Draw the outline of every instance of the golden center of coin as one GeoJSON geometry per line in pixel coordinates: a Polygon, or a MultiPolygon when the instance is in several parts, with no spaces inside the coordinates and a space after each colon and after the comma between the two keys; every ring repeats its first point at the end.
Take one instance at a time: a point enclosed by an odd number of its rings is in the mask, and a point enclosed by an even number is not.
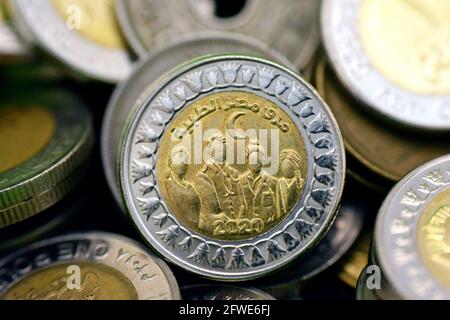
{"type": "Polygon", "coordinates": [[[363,0],[359,15],[359,31],[363,46],[369,58],[376,68],[386,77],[401,87],[420,94],[445,95],[450,93],[450,18],[450,0],[431,1],[427,0],[363,0]]]}
{"type": "Polygon", "coordinates": [[[171,123],[163,137],[158,151],[157,178],[163,196],[170,209],[183,224],[205,236],[217,239],[233,240],[248,239],[266,232],[278,224],[292,211],[299,201],[305,184],[308,165],[305,146],[298,128],[286,112],[270,101],[252,93],[237,91],[228,91],[209,95],[193,103],[180,112],[171,123]]]}
{"type": "Polygon", "coordinates": [[[418,239],[421,256],[428,268],[446,287],[450,288],[450,187],[447,190],[437,195],[427,207],[423,213],[419,222],[418,233],[418,239]]]}
{"type": "Polygon", "coordinates": [[[121,49],[125,47],[115,16],[115,0],[53,0],[54,5],[59,13],[64,19],[68,28],[75,30],[82,34],[86,38],[101,45],[117,49],[121,49]]]}
{"type": "Polygon", "coordinates": [[[64,264],[47,268],[37,271],[21,280],[6,292],[1,298],[4,300],[137,300],[137,292],[129,279],[113,268],[101,264],[91,263],[75,263],[80,271],[79,287],[77,288],[77,283],[76,279],[70,279],[76,274],[67,271],[71,264],[64,264]]]}
{"type": "Polygon", "coordinates": [[[56,123],[52,114],[44,108],[37,106],[16,107],[12,106],[1,106],[0,111],[0,173],[5,172],[28,160],[38,153],[49,143],[53,136],[56,128],[56,123]]]}

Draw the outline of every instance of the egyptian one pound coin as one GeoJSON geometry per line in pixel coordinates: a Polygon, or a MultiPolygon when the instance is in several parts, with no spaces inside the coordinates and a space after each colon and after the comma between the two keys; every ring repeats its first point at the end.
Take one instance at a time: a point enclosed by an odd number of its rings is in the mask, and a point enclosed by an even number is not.
{"type": "Polygon", "coordinates": [[[210,278],[225,280],[244,280],[263,276],[290,262],[313,247],[326,233],[334,219],[341,196],[344,182],[345,160],[342,139],[334,118],[329,109],[312,87],[292,71],[266,60],[238,55],[220,55],[200,58],[180,66],[160,78],[157,90],[143,99],[134,115],[127,124],[120,153],[120,179],[126,206],[134,221],[145,238],[162,256],[181,267],[210,278]]]}

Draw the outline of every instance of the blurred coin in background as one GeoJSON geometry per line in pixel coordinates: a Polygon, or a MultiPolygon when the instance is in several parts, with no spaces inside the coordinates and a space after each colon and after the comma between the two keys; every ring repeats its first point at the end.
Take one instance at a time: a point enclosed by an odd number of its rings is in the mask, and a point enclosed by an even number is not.
{"type": "Polygon", "coordinates": [[[404,126],[435,131],[450,131],[450,22],[448,18],[450,14],[450,1],[362,0],[325,0],[322,9],[322,33],[325,47],[333,67],[345,87],[357,98],[377,113],[404,126]]]}
{"type": "Polygon", "coordinates": [[[19,39],[11,27],[7,10],[6,0],[1,0],[0,3],[0,63],[13,61],[18,60],[22,60],[29,55],[29,50],[23,41],[19,39]]]}
{"type": "MultiPolygon", "coordinates": [[[[290,295],[299,293],[304,282],[312,279],[333,266],[345,255],[352,246],[359,235],[363,226],[364,218],[367,209],[364,204],[355,200],[344,197],[341,207],[335,221],[330,229],[323,239],[309,252],[303,257],[299,259],[287,268],[262,281],[264,281],[259,287],[268,292],[279,299],[288,299],[290,295]]],[[[366,262],[363,267],[368,263],[366,262]]]]}
{"type": "Polygon", "coordinates": [[[115,11],[115,2],[111,0],[94,1],[82,0],[10,0],[13,18],[18,30],[22,36],[40,47],[78,73],[97,80],[114,83],[128,77],[131,67],[131,60],[116,22],[115,11]]]}
{"type": "Polygon", "coordinates": [[[69,234],[35,243],[0,260],[0,299],[5,300],[158,300],[166,300],[179,299],[180,295],[177,283],[171,271],[164,262],[150,253],[135,242],[117,235],[98,232],[86,232],[77,234],[69,234]]]}
{"type": "Polygon", "coordinates": [[[91,118],[87,110],[80,101],[67,92],[50,87],[28,86],[18,87],[2,89],[0,96],[0,167],[0,229],[19,222],[45,210],[59,201],[72,191],[79,182],[84,172],[86,161],[92,146],[92,129],[91,118]]]}
{"type": "Polygon", "coordinates": [[[72,227],[73,222],[78,218],[82,206],[85,202],[83,195],[78,192],[79,187],[74,195],[70,196],[44,211],[39,214],[18,223],[11,225],[0,230],[0,257],[7,253],[22,248],[27,245],[56,233],[60,233],[72,227]]]}
{"type": "Polygon", "coordinates": [[[188,286],[181,289],[181,292],[184,300],[205,300],[230,301],[235,300],[240,301],[253,300],[257,301],[270,300],[275,300],[272,296],[260,290],[254,288],[240,287],[234,287],[214,285],[199,285],[197,286],[188,286]]]}
{"type": "Polygon", "coordinates": [[[101,143],[103,164],[109,186],[113,193],[117,203],[123,206],[119,188],[119,183],[117,163],[119,143],[126,120],[131,115],[133,108],[141,102],[152,90],[156,90],[157,86],[153,83],[163,74],[180,64],[194,58],[209,54],[226,53],[238,53],[252,55],[270,59],[286,66],[292,69],[296,69],[285,57],[258,40],[242,35],[223,32],[203,32],[183,37],[177,41],[159,50],[142,61],[138,64],[129,79],[117,87],[110,101],[103,121],[101,143]]]}
{"type": "Polygon", "coordinates": [[[348,285],[353,288],[357,287],[358,280],[361,274],[367,265],[368,261],[369,254],[371,241],[371,234],[365,233],[356,241],[354,247],[350,251],[344,258],[340,267],[340,270],[338,275],[341,280],[348,285]]]}
{"type": "Polygon", "coordinates": [[[450,296],[450,174],[450,154],[432,161],[418,168],[407,176],[391,191],[380,210],[376,225],[374,245],[376,250],[375,263],[379,265],[387,285],[381,291],[383,299],[387,297],[391,299],[443,299],[448,300],[450,296]],[[386,290],[390,294],[383,294],[386,290]]]}
{"type": "Polygon", "coordinates": [[[344,186],[345,160],[343,142],[333,116],[323,101],[309,85],[295,73],[277,64],[258,58],[236,55],[218,55],[200,58],[180,66],[159,79],[155,90],[141,100],[133,117],[129,117],[120,151],[120,178],[125,205],[143,236],[162,256],[185,269],[210,278],[232,281],[246,280],[264,276],[302,256],[324,236],[334,220],[344,186]],[[240,146],[234,154],[244,156],[244,161],[226,157],[225,146],[233,146],[238,140],[240,146]],[[248,139],[241,133],[248,130],[279,135],[248,139]],[[199,146],[193,129],[200,128],[208,134],[199,146]],[[200,149],[205,157],[195,160],[188,156],[197,154],[200,149]],[[273,147],[270,160],[268,147],[270,140],[273,147]],[[241,147],[246,148],[245,156],[241,147]]]}
{"type": "Polygon", "coordinates": [[[369,117],[362,109],[360,105],[343,87],[325,58],[322,58],[316,66],[315,84],[319,92],[327,102],[335,115],[343,136],[345,146],[347,151],[355,161],[349,163],[349,169],[360,173],[363,179],[367,178],[369,183],[382,184],[382,188],[386,190],[394,183],[399,181],[409,172],[426,162],[437,157],[444,155],[450,152],[449,138],[441,135],[430,136],[412,133],[394,129],[379,120],[369,117]]]}
{"type": "Polygon", "coordinates": [[[275,2],[268,0],[246,0],[232,1],[216,0],[186,1],[124,0],[118,2],[117,10],[120,23],[125,35],[131,46],[139,56],[143,56],[148,52],[153,52],[173,39],[183,34],[188,34],[200,31],[217,30],[244,34],[260,40],[282,53],[299,69],[303,69],[310,61],[320,43],[319,18],[320,1],[312,0],[284,0],[275,2]]]}

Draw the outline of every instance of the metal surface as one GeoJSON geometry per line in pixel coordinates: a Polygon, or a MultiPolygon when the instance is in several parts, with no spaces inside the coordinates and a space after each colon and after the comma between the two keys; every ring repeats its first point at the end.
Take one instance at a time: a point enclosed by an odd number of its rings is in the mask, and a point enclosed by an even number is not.
{"type": "Polygon", "coordinates": [[[139,229],[148,242],[165,258],[184,268],[207,277],[224,280],[235,281],[256,278],[267,274],[301,256],[316,244],[329,228],[334,219],[344,184],[345,160],[342,140],[333,116],[323,101],[310,86],[296,74],[278,65],[261,59],[235,55],[221,55],[201,59],[188,63],[161,78],[157,89],[142,101],[136,113],[127,126],[121,152],[121,183],[127,208],[139,229]],[[305,145],[307,170],[304,180],[304,189],[297,204],[284,220],[267,232],[249,239],[236,241],[211,239],[187,227],[168,209],[167,200],[161,196],[160,185],[157,180],[158,173],[155,167],[158,163],[161,138],[172,121],[183,111],[191,105],[213,93],[231,93],[240,91],[254,94],[270,101],[277,106],[275,113],[286,114],[297,127],[288,129],[301,135],[305,145]]]}
{"type": "Polygon", "coordinates": [[[178,286],[171,272],[165,263],[152,255],[132,240],[116,235],[98,232],[88,232],[67,235],[42,241],[14,253],[0,260],[0,299],[45,300],[110,300],[133,299],[137,300],[176,299],[180,298],[178,286]],[[72,289],[68,286],[71,273],[66,272],[72,267],[80,267],[81,285],[80,290],[72,289]]]}

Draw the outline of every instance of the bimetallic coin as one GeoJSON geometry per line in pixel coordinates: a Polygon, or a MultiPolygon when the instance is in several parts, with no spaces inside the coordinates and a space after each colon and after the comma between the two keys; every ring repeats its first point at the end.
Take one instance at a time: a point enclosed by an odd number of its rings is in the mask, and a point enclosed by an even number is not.
{"type": "Polygon", "coordinates": [[[261,42],[243,35],[220,32],[205,32],[183,37],[178,41],[159,50],[146,58],[139,63],[128,80],[120,84],[115,91],[110,101],[103,121],[101,143],[102,159],[108,183],[117,203],[123,206],[119,183],[117,163],[119,143],[123,127],[134,106],[147,96],[154,88],[153,84],[162,74],[180,64],[194,58],[209,54],[228,53],[250,54],[278,62],[290,68],[296,68],[282,55],[261,42]]]}
{"type": "Polygon", "coordinates": [[[131,70],[131,62],[115,19],[115,5],[113,0],[92,1],[84,0],[19,0],[10,2],[13,9],[13,17],[18,29],[23,36],[48,52],[77,72],[92,78],[108,82],[116,82],[125,79],[131,70]]]}
{"type": "Polygon", "coordinates": [[[317,65],[315,82],[319,92],[327,102],[334,113],[343,135],[346,150],[372,174],[381,178],[371,179],[370,183],[381,184],[376,182],[381,179],[386,180],[385,186],[399,181],[408,173],[422,164],[437,157],[441,156],[450,152],[450,145],[446,136],[427,136],[396,130],[377,120],[369,117],[364,113],[359,103],[347,93],[326,60],[323,57],[317,65]]]}
{"type": "Polygon", "coordinates": [[[221,286],[213,285],[201,285],[197,286],[191,286],[182,288],[182,295],[184,300],[206,300],[229,301],[249,301],[253,300],[258,301],[271,300],[275,300],[272,296],[260,290],[254,288],[238,287],[221,286]]]}
{"type": "Polygon", "coordinates": [[[22,59],[28,55],[28,50],[26,46],[16,35],[12,29],[10,23],[8,16],[6,11],[5,0],[1,0],[0,3],[0,58],[3,62],[3,60],[18,59],[22,59]]]}
{"type": "Polygon", "coordinates": [[[133,241],[117,235],[95,232],[62,236],[39,242],[6,257],[0,261],[0,300],[152,300],[175,299],[180,299],[179,290],[175,278],[166,264],[133,241]]]}
{"type": "Polygon", "coordinates": [[[209,278],[238,281],[261,277],[289,263],[313,247],[322,238],[333,222],[341,196],[344,182],[345,158],[340,132],[330,111],[311,86],[292,71],[266,60],[236,55],[219,55],[197,59],[185,64],[161,77],[157,89],[142,101],[134,117],[127,124],[120,153],[120,179],[126,207],[144,237],[165,258],[186,269],[209,278]]]}
{"type": "MultiPolygon", "coordinates": [[[[282,53],[299,68],[303,69],[309,62],[317,49],[320,39],[319,22],[320,1],[300,0],[284,0],[274,3],[269,0],[250,0],[234,15],[226,17],[220,15],[220,8],[216,7],[222,5],[210,0],[196,1],[192,0],[184,1],[126,0],[118,1],[117,11],[120,23],[125,35],[134,51],[142,56],[164,45],[183,34],[189,34],[209,30],[228,31],[240,34],[244,34],[262,41],[282,53]]],[[[221,4],[231,7],[231,2],[221,4]]]]}
{"type": "Polygon", "coordinates": [[[450,156],[448,155],[432,161],[415,170],[402,180],[393,190],[387,198],[380,211],[377,221],[375,236],[376,260],[379,264],[386,280],[398,297],[405,299],[450,299],[450,266],[448,253],[450,249],[449,231],[450,219],[450,156]]]}
{"type": "Polygon", "coordinates": [[[27,95],[17,88],[3,91],[0,97],[0,143],[2,147],[0,151],[0,228],[14,224],[32,216],[48,208],[56,203],[71,191],[78,183],[83,172],[82,168],[91,149],[92,143],[92,131],[90,115],[83,105],[71,95],[48,87],[40,88],[42,90],[31,91],[27,86],[27,95]]]}
{"type": "Polygon", "coordinates": [[[450,47],[449,35],[450,23],[447,18],[450,13],[450,1],[364,0],[325,0],[322,9],[322,34],[328,55],[341,81],[352,94],[378,113],[406,126],[432,130],[450,130],[450,67],[448,54],[450,47]]]}

